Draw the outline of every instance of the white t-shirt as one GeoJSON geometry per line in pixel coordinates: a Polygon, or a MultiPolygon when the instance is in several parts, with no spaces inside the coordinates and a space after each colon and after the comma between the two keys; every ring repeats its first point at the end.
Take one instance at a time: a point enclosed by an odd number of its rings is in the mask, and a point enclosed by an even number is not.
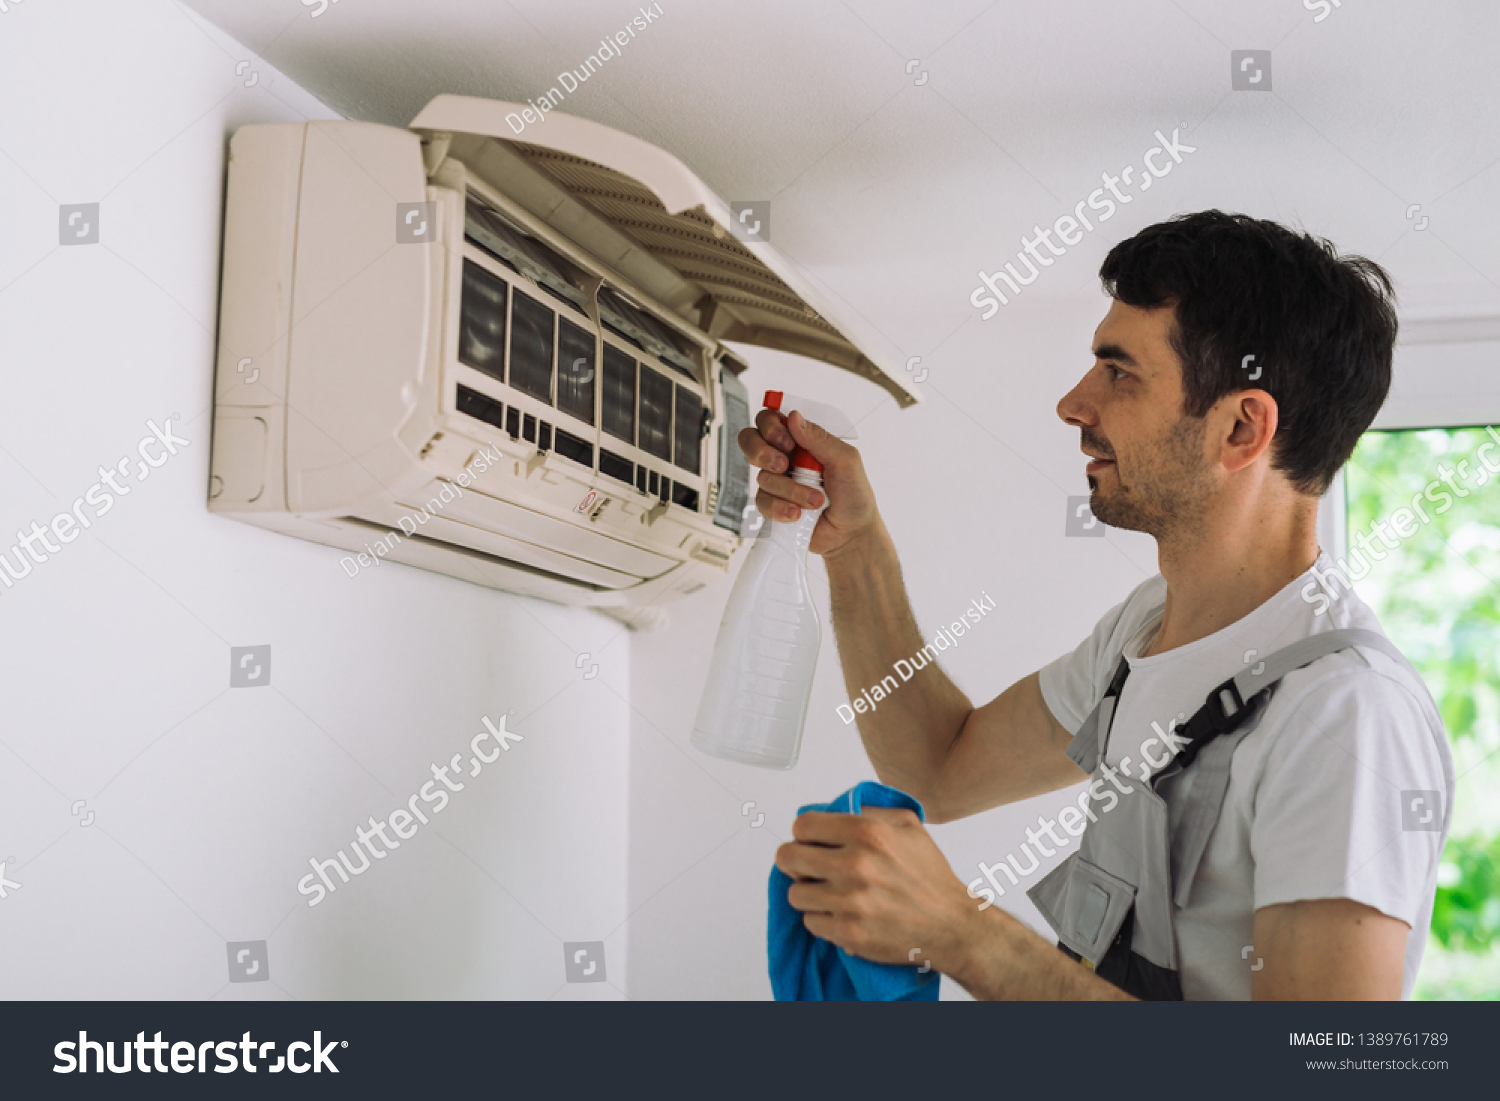
{"type": "MultiPolygon", "coordinates": [[[[1429,691],[1403,664],[1373,648],[1351,646],[1283,677],[1256,729],[1235,748],[1225,800],[1184,908],[1173,907],[1182,987],[1185,999],[1250,999],[1254,955],[1251,946],[1254,910],[1274,904],[1321,898],[1352,898],[1409,924],[1402,997],[1410,997],[1429,931],[1438,866],[1451,814],[1453,767],[1445,731],[1432,728],[1419,702],[1429,691]],[[1441,828],[1410,828],[1425,819],[1441,828]]],[[[1317,632],[1345,628],[1382,629],[1370,607],[1336,581],[1321,590],[1312,578],[1334,568],[1321,551],[1314,568],[1234,624],[1193,643],[1147,658],[1136,657],[1155,638],[1167,584],[1159,574],[1144,582],[1099,621],[1092,635],[1075,650],[1040,670],[1040,691],[1059,723],[1075,733],[1107,689],[1123,652],[1131,668],[1116,708],[1105,760],[1113,767],[1130,758],[1124,777],[1143,777],[1141,745],[1160,728],[1194,715],[1212,689],[1260,657],[1317,632]]],[[[1192,771],[1190,766],[1172,794],[1181,799],[1192,771]]],[[[1165,754],[1159,739],[1148,755],[1159,762],[1165,754]]]]}

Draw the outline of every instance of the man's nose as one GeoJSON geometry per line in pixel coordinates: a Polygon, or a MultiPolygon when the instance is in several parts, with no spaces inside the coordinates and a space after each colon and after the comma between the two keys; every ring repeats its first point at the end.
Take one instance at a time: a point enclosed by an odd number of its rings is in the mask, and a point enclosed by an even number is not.
{"type": "Polygon", "coordinates": [[[1083,379],[1059,401],[1056,408],[1057,415],[1066,423],[1074,427],[1084,427],[1097,423],[1097,417],[1092,407],[1083,397],[1084,380],[1083,379]]]}

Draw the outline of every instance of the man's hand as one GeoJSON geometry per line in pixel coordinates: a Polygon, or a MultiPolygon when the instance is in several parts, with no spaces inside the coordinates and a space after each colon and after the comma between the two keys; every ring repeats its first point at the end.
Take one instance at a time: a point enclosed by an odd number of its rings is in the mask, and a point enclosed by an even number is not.
{"type": "Polygon", "coordinates": [[[871,807],[858,814],[807,812],[797,818],[792,829],[795,840],[778,848],[775,864],[795,880],[787,897],[793,908],[803,911],[806,930],[860,957],[874,962],[908,964],[923,959],[942,972],[960,960],[967,931],[980,913],[915,813],[909,810],[871,807]]]}
{"type": "MultiPolygon", "coordinates": [[[[905,964],[928,961],[981,999],[1032,1000],[1134,1000],[1066,956],[999,907],[980,912],[915,813],[905,809],[865,808],[860,815],[808,812],[795,819],[792,841],[777,849],[775,865],[794,879],[787,900],[802,913],[807,931],[859,957],[878,963],[905,964]]],[[[1265,957],[1253,980],[1253,999],[1400,999],[1407,924],[1349,899],[1322,899],[1264,907],[1256,912],[1253,949],[1265,957]]]]}
{"type": "Polygon", "coordinates": [[[767,520],[785,522],[798,520],[802,508],[818,508],[825,500],[823,491],[796,483],[790,476],[790,452],[799,444],[822,463],[827,505],[811,538],[809,551],[823,556],[836,552],[876,527],[879,521],[874,495],[857,449],[794,412],[787,418],[775,410],[762,409],[757,416],[755,426],[742,429],[738,442],[750,465],[759,469],[756,506],[767,520]]]}
{"type": "Polygon", "coordinates": [[[1067,957],[998,907],[981,912],[913,811],[866,807],[860,815],[808,812],[795,819],[792,842],[777,849],[776,866],[795,880],[788,893],[789,904],[801,911],[808,932],[872,962],[902,964],[925,962],[962,984],[976,999],[1129,1000],[1129,996],[1067,957]]]}

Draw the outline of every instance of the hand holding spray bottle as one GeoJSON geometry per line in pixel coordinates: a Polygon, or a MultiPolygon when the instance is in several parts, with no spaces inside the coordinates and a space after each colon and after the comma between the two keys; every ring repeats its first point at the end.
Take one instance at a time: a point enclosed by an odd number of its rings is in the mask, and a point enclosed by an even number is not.
{"type": "MultiPolygon", "coordinates": [[[[788,522],[764,521],[729,597],[691,738],[692,745],[710,755],[765,768],[790,769],[797,760],[822,632],[807,582],[807,549],[823,510],[803,508],[799,520],[788,522]]],[[[854,423],[837,408],[776,391],[766,392],[764,405],[787,416],[796,411],[838,438],[857,439],[854,423]]],[[[823,490],[822,464],[800,446],[791,455],[790,476],[799,484],[823,490]]]]}

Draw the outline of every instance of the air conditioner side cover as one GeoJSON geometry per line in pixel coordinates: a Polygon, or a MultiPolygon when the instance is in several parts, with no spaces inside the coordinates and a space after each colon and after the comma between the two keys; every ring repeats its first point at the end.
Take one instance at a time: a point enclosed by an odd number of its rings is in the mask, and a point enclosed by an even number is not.
{"type": "Polygon", "coordinates": [[[300,187],[289,356],[286,445],[288,507],[293,511],[314,512],[348,507],[351,502],[385,495],[412,480],[415,457],[399,435],[413,410],[430,405],[417,400],[425,384],[435,385],[429,361],[434,271],[442,255],[438,224],[440,204],[429,204],[419,138],[408,131],[366,122],[307,123],[300,187]],[[402,240],[403,229],[416,239],[402,240]]]}

